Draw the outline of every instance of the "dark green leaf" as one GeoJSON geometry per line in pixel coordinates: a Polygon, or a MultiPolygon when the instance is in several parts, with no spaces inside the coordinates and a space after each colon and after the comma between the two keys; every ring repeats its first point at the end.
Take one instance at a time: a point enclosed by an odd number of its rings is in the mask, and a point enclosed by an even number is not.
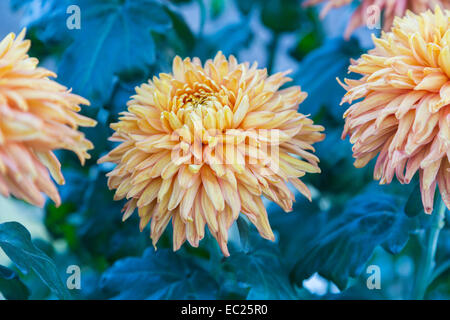
{"type": "Polygon", "coordinates": [[[321,46],[322,42],[322,40],[319,33],[314,30],[307,33],[303,34],[302,34],[296,46],[292,51],[291,53],[296,59],[301,60],[309,53],[314,50],[321,46]]]}
{"type": "Polygon", "coordinates": [[[249,251],[248,250],[249,244],[249,224],[241,215],[236,222],[239,232],[240,244],[245,252],[249,251]]]}
{"type": "Polygon", "coordinates": [[[189,26],[185,21],[180,13],[170,10],[166,10],[171,19],[174,32],[175,32],[178,37],[173,41],[173,46],[176,46],[178,44],[175,42],[183,43],[185,51],[189,53],[195,48],[196,39],[189,26]]]}
{"type": "Polygon", "coordinates": [[[52,260],[32,243],[30,234],[22,225],[16,222],[7,222],[0,225],[0,246],[6,254],[23,273],[26,273],[32,271],[61,299],[70,299],[71,297],[70,293],[61,279],[58,274],[58,270],[52,260]]]}
{"type": "Polygon", "coordinates": [[[150,65],[155,61],[155,45],[149,31],[165,32],[170,26],[170,19],[161,5],[155,0],[125,1],[121,2],[117,1],[92,2],[88,0],[78,0],[83,16],[83,24],[80,30],[75,32],[74,41],[66,51],[60,64],[60,77],[63,83],[72,87],[75,92],[88,98],[95,104],[102,105],[108,100],[112,93],[114,82],[114,77],[126,73],[132,73],[145,74],[150,65]]]}
{"type": "Polygon", "coordinates": [[[304,249],[299,251],[297,264],[293,274],[293,279],[301,286],[302,281],[317,272],[326,278],[335,282],[340,289],[345,289],[349,277],[356,277],[362,272],[364,266],[377,246],[381,245],[393,253],[398,253],[407,242],[411,228],[411,222],[403,213],[397,199],[391,195],[372,192],[361,195],[349,201],[346,210],[335,218],[330,220],[326,225],[318,230],[316,235],[304,249]]]}
{"type": "Polygon", "coordinates": [[[326,139],[316,145],[316,154],[320,160],[320,167],[322,171],[321,175],[316,175],[309,177],[310,180],[323,196],[328,196],[334,207],[343,204],[373,181],[373,161],[363,168],[358,169],[354,167],[354,159],[352,156],[352,147],[348,139],[344,140],[341,139],[342,127],[337,126],[333,123],[328,123],[322,119],[318,122],[325,126],[326,139]]]}
{"type": "Polygon", "coordinates": [[[405,205],[404,211],[408,217],[414,217],[424,212],[423,207],[423,205],[421,199],[420,184],[417,182],[415,186],[410,194],[408,199],[405,205]]]}
{"type": "Polygon", "coordinates": [[[25,284],[21,281],[16,272],[10,269],[0,265],[0,291],[4,297],[8,300],[27,300],[30,294],[29,290],[25,284]]]}
{"type": "Polygon", "coordinates": [[[206,271],[193,264],[191,259],[182,257],[180,253],[174,253],[169,250],[159,250],[155,252],[152,248],[147,249],[142,257],[132,258],[128,258],[118,261],[109,269],[104,273],[101,281],[103,290],[112,293],[113,299],[214,299],[217,291],[217,285],[213,279],[209,277],[206,271]]]}
{"type": "Polygon", "coordinates": [[[302,20],[303,20],[301,3],[297,0],[270,0],[262,2],[262,9],[261,18],[264,25],[271,29],[276,33],[293,31],[300,27],[302,20]]]}
{"type": "Polygon", "coordinates": [[[237,287],[238,285],[247,287],[248,291],[247,299],[295,299],[296,295],[288,277],[288,270],[282,261],[280,252],[274,244],[260,237],[255,231],[251,233],[248,253],[240,251],[236,252],[230,251],[231,255],[223,262],[223,266],[228,272],[228,281],[234,280],[237,287]]]}
{"type": "Polygon", "coordinates": [[[102,271],[117,259],[132,255],[141,255],[145,249],[151,244],[147,231],[139,232],[137,213],[123,223],[121,211],[124,203],[119,201],[113,201],[113,192],[108,189],[107,184],[106,171],[100,168],[93,167],[89,175],[74,171],[68,171],[67,178],[67,184],[61,188],[63,203],[62,207],[56,208],[50,204],[46,207],[47,214],[46,225],[54,237],[63,237],[68,243],[71,249],[81,256],[83,262],[98,270],[102,271]]]}
{"type": "Polygon", "coordinates": [[[51,0],[43,9],[37,12],[38,16],[31,20],[29,27],[37,29],[40,40],[46,42],[58,42],[67,41],[72,42],[65,51],[59,64],[59,78],[62,83],[73,88],[74,92],[88,98],[94,106],[101,106],[108,101],[112,93],[116,77],[128,77],[132,74],[142,75],[148,73],[148,68],[155,60],[155,44],[152,37],[151,32],[165,32],[171,25],[171,20],[166,11],[166,7],[158,0],[126,0],[122,1],[112,0],[99,1],[81,0],[70,1],[66,0],[51,0]],[[81,28],[70,30],[66,27],[66,20],[69,16],[66,12],[68,5],[79,5],[81,13],[81,28]]]}
{"type": "Polygon", "coordinates": [[[304,244],[306,243],[317,234],[317,230],[325,226],[327,216],[325,212],[321,212],[317,205],[316,201],[310,202],[304,197],[298,194],[292,212],[287,213],[274,204],[269,205],[270,217],[270,222],[273,229],[277,231],[280,251],[289,268],[292,268],[294,264],[298,261],[299,252],[304,248],[304,244]]]}

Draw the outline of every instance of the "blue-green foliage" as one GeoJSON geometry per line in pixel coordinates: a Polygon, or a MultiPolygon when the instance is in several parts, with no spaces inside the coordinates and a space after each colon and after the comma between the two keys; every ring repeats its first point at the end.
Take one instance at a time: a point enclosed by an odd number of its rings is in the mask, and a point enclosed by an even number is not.
{"type": "Polygon", "coordinates": [[[113,299],[212,299],[216,298],[219,285],[208,273],[202,266],[194,262],[195,257],[183,257],[179,254],[167,249],[163,249],[155,252],[151,247],[144,252],[143,257],[132,257],[123,259],[118,261],[102,275],[101,284],[103,290],[113,293],[113,299]]]}
{"type": "MultiPolygon", "coordinates": [[[[58,156],[62,162],[66,183],[60,190],[63,204],[57,209],[50,201],[45,208],[45,226],[51,238],[67,245],[67,250],[54,250],[54,243],[33,243],[27,230],[17,223],[0,224],[0,246],[13,262],[11,267],[0,266],[0,290],[7,299],[45,298],[152,299],[290,299],[313,298],[410,298],[390,289],[413,282],[413,272],[394,276],[383,282],[382,290],[369,291],[365,284],[366,265],[376,263],[393,274],[399,270],[398,261],[417,261],[420,246],[418,240],[429,220],[421,210],[418,187],[397,185],[376,187],[372,181],[373,162],[361,170],[353,167],[350,143],[341,139],[344,106],[339,105],[344,91],[334,78],[345,78],[350,58],[357,58],[363,51],[356,36],[349,41],[328,38],[314,9],[303,9],[300,0],[240,1],[209,0],[195,1],[129,0],[10,0],[11,9],[20,9],[33,45],[31,54],[56,66],[59,81],[93,103],[82,111],[98,120],[98,126],[84,131],[96,147],[86,166],[82,168],[71,153],[61,152],[58,156]],[[180,251],[173,253],[170,226],[154,251],[147,230],[139,234],[137,215],[123,223],[121,219],[122,202],[113,201],[113,193],[107,189],[105,173],[113,167],[96,164],[97,159],[113,147],[106,139],[112,132],[109,125],[125,107],[136,86],[162,71],[168,72],[174,55],[197,56],[204,60],[213,57],[218,50],[251,60],[258,59],[259,66],[273,68],[290,63],[294,80],[309,96],[300,107],[301,112],[310,113],[314,121],[325,126],[327,139],[315,146],[323,174],[307,175],[303,180],[314,190],[312,203],[297,194],[293,212],[286,213],[273,203],[268,205],[269,218],[276,235],[274,244],[259,237],[255,228],[241,217],[230,235],[230,258],[223,258],[214,239],[207,233],[197,249],[185,244],[180,251]],[[78,293],[70,294],[60,276],[69,263],[83,267],[83,287],[78,293]],[[67,7],[71,3],[81,8],[81,30],[66,29],[67,7]],[[317,272],[329,290],[317,295],[305,281],[317,272]],[[286,49],[280,49],[283,37],[296,40],[286,49]],[[332,290],[335,284],[341,291],[332,290]]],[[[428,293],[429,298],[450,297],[448,275],[450,244],[449,229],[445,226],[437,251],[438,271],[428,293]]]]}
{"type": "Polygon", "coordinates": [[[299,283],[316,272],[329,279],[333,280],[340,289],[345,289],[349,277],[355,277],[359,275],[376,247],[382,245],[391,253],[398,254],[408,241],[409,232],[415,224],[402,213],[402,206],[397,204],[397,198],[388,194],[370,192],[356,197],[349,201],[342,213],[335,217],[330,217],[325,225],[319,226],[315,223],[315,227],[320,227],[304,249],[297,254],[298,261],[293,270],[294,277],[299,283]]]}
{"type": "Polygon", "coordinates": [[[0,265],[0,291],[6,299],[11,300],[23,300],[28,299],[30,294],[29,290],[26,286],[21,280],[16,272],[6,267],[0,265]]]}
{"type": "Polygon", "coordinates": [[[304,112],[315,114],[323,106],[328,106],[330,114],[337,119],[341,119],[345,108],[339,105],[345,91],[341,86],[337,84],[336,78],[340,78],[342,82],[344,77],[347,77],[347,69],[351,58],[356,58],[363,52],[359,45],[357,39],[353,38],[348,41],[338,38],[328,40],[320,47],[310,53],[301,61],[297,72],[295,78],[304,91],[308,92],[308,98],[302,106],[304,112]]]}
{"type": "MultiPolygon", "coordinates": [[[[70,299],[71,295],[58,274],[57,268],[52,260],[42,251],[32,243],[30,234],[21,224],[14,222],[7,222],[0,225],[0,246],[7,255],[13,262],[18,269],[23,273],[33,272],[61,299],[70,299]]],[[[8,280],[17,280],[15,274],[6,275],[8,270],[2,268],[2,274],[5,276],[4,279],[11,278],[8,280]]],[[[23,290],[25,295],[27,290],[22,287],[21,290],[23,290]]],[[[20,283],[14,284],[20,286],[20,283]]]]}

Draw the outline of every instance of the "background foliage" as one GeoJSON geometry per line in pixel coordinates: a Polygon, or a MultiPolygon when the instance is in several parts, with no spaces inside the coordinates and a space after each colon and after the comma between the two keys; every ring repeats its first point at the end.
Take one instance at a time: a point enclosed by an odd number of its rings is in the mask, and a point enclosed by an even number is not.
{"type": "MultiPolygon", "coordinates": [[[[345,76],[349,61],[368,49],[370,33],[361,29],[347,42],[341,36],[351,8],[333,11],[323,22],[318,19],[318,8],[303,9],[300,0],[180,0],[168,1],[144,0],[10,0],[9,9],[19,24],[1,26],[1,32],[17,31],[24,25],[33,44],[31,54],[59,74],[58,80],[93,103],[83,111],[100,122],[96,128],[84,130],[96,147],[91,160],[82,168],[71,153],[59,152],[67,184],[60,188],[63,204],[58,209],[49,201],[42,213],[43,232],[30,236],[30,232],[18,222],[0,223],[0,246],[8,257],[0,267],[0,291],[5,299],[265,299],[403,299],[411,297],[425,228],[432,219],[422,213],[417,182],[401,187],[396,183],[381,187],[372,181],[372,166],[362,169],[353,168],[350,143],[340,139],[344,107],[338,105],[344,92],[334,79],[345,76]],[[139,234],[136,216],[122,224],[120,211],[123,203],[112,201],[112,193],[107,189],[105,174],[111,167],[95,164],[98,158],[113,147],[106,139],[112,134],[109,125],[125,107],[136,86],[159,72],[168,71],[174,56],[197,56],[204,60],[214,56],[218,50],[235,55],[241,60],[256,61],[271,72],[293,69],[292,79],[310,94],[300,109],[326,128],[327,139],[316,146],[323,174],[306,176],[306,182],[314,190],[312,204],[298,194],[293,213],[285,213],[275,205],[267,203],[270,221],[276,233],[275,243],[259,238],[256,229],[241,217],[230,233],[231,258],[223,258],[215,241],[208,234],[197,249],[186,244],[176,253],[171,252],[171,235],[169,230],[163,235],[156,252],[151,245],[148,229],[139,234]],[[82,272],[82,290],[68,290],[65,285],[67,265],[80,265],[82,272]],[[80,31],[66,29],[67,8],[71,3],[81,7],[82,23],[80,31]],[[366,285],[368,265],[379,265],[381,272],[381,290],[369,290],[366,285]]],[[[437,268],[425,297],[434,299],[450,299],[450,229],[447,223],[440,235],[437,251],[437,268]]],[[[31,208],[15,200],[0,202],[0,222],[16,220],[16,215],[7,215],[12,203],[22,214],[31,208]]],[[[8,12],[5,7],[0,17],[8,12]]]]}

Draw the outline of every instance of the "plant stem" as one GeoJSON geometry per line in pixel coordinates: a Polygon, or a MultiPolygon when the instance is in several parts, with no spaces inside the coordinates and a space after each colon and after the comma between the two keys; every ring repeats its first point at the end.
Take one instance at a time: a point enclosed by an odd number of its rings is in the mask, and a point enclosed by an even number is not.
{"type": "Polygon", "coordinates": [[[417,300],[423,300],[427,289],[427,288],[430,283],[432,274],[435,264],[435,256],[439,234],[444,225],[444,222],[446,207],[443,201],[441,199],[438,211],[433,213],[432,221],[425,235],[425,245],[422,249],[421,257],[419,263],[418,273],[413,293],[413,298],[417,300]]]}

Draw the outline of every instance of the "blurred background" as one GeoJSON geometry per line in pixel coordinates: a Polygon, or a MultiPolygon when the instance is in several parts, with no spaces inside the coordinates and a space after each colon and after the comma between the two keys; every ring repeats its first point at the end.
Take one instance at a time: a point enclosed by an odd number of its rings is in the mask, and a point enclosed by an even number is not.
{"type": "MultiPolygon", "coordinates": [[[[170,1],[136,0],[13,0],[0,2],[0,38],[27,27],[27,37],[33,41],[30,55],[40,58],[41,64],[58,73],[58,80],[92,102],[92,106],[83,111],[100,123],[96,128],[83,130],[96,147],[86,166],[82,168],[73,154],[62,152],[58,153],[67,183],[59,189],[64,203],[58,209],[50,202],[41,210],[17,200],[0,198],[0,223],[17,220],[31,235],[30,250],[36,250],[42,258],[28,271],[11,263],[7,255],[0,251],[0,290],[3,298],[54,299],[64,297],[79,299],[383,299],[411,299],[421,255],[424,231],[431,219],[422,212],[417,180],[408,185],[379,186],[372,179],[373,163],[362,169],[354,168],[350,143],[340,138],[343,126],[342,115],[346,107],[339,104],[344,92],[335,79],[346,77],[350,58],[356,58],[371,48],[371,33],[379,34],[380,30],[357,29],[348,41],[341,36],[358,2],[332,10],[322,21],[318,15],[322,6],[304,8],[301,0],[184,0],[170,1]],[[123,224],[120,213],[123,203],[113,201],[112,193],[107,189],[105,174],[112,166],[96,164],[97,159],[114,146],[106,140],[112,133],[109,126],[126,107],[126,102],[134,91],[134,87],[160,72],[169,72],[173,56],[200,57],[203,61],[214,56],[218,50],[235,55],[240,62],[256,62],[271,73],[291,69],[293,82],[309,93],[307,100],[299,106],[300,112],[311,115],[315,122],[325,126],[327,138],[316,146],[322,174],[306,176],[305,181],[314,192],[311,204],[298,193],[293,213],[285,213],[278,207],[267,202],[270,222],[276,234],[275,243],[260,238],[255,228],[242,218],[230,231],[230,258],[223,258],[214,239],[208,234],[197,249],[186,244],[176,253],[171,252],[171,227],[164,233],[156,252],[151,245],[148,229],[139,232],[137,215],[123,224]],[[68,265],[81,267],[81,288],[68,292],[65,287],[68,265]],[[66,27],[67,7],[75,3],[81,7],[81,29],[70,30],[66,27]],[[56,278],[42,272],[42,260],[56,271],[56,278]],[[105,22],[119,12],[123,17],[107,30],[105,22]],[[378,267],[380,284],[371,288],[374,272],[370,266],[378,267]],[[136,52],[122,52],[123,44],[131,44],[136,52]],[[98,60],[93,54],[94,50],[102,57],[98,60]],[[79,80],[88,74],[88,82],[79,80]]],[[[435,273],[426,294],[427,299],[450,299],[450,230],[447,222],[438,240],[435,273]]]]}

